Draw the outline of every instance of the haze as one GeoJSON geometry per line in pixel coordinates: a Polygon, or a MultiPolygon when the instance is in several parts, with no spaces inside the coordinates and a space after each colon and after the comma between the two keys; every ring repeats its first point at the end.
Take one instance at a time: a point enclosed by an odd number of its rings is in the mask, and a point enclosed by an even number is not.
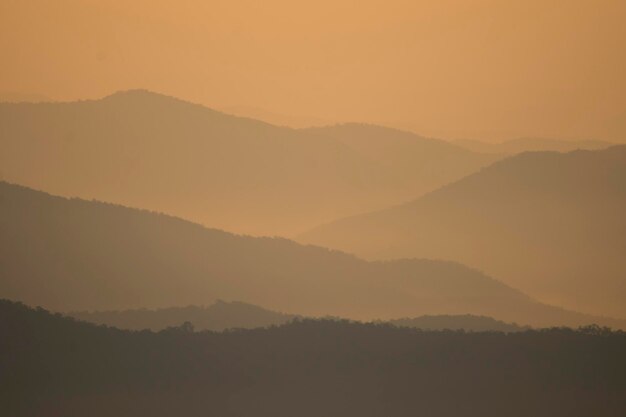
{"type": "Polygon", "coordinates": [[[525,1],[451,0],[424,1],[372,0],[350,1],[345,0],[298,2],[283,0],[254,1],[72,0],[3,0],[0,6],[0,91],[42,95],[58,100],[99,98],[115,91],[141,87],[218,108],[249,107],[284,116],[301,124],[317,120],[370,122],[409,129],[428,136],[496,141],[523,136],[626,141],[626,57],[623,50],[626,39],[626,3],[620,0],[525,1]]]}
{"type": "Polygon", "coordinates": [[[626,416],[626,1],[398,0],[243,1],[231,0],[0,0],[0,414],[15,417],[204,417],[211,414],[222,417],[408,417],[618,417],[626,416]]]}

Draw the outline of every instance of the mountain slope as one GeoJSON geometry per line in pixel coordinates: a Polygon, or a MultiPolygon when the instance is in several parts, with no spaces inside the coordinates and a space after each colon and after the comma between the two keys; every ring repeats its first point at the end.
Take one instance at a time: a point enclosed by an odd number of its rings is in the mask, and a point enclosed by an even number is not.
{"type": "Polygon", "coordinates": [[[0,174],[5,180],[47,190],[60,195],[102,200],[165,212],[210,226],[245,234],[286,236],[306,230],[322,222],[400,202],[469,173],[495,158],[452,147],[441,141],[439,146],[458,156],[462,163],[441,165],[442,176],[415,175],[400,183],[393,164],[385,166],[359,153],[335,138],[313,130],[298,130],[270,125],[259,121],[227,115],[204,107],[146,91],[127,91],[98,100],[67,103],[0,103],[0,174]]]}
{"type": "Polygon", "coordinates": [[[594,322],[620,327],[624,323],[586,316],[537,303],[525,295],[478,272],[455,263],[423,260],[406,260],[391,262],[366,262],[349,255],[311,246],[302,246],[284,239],[237,236],[164,215],[102,203],[57,197],[6,183],[0,184],[0,296],[63,311],[80,310],[111,310],[168,307],[174,305],[206,304],[218,298],[236,300],[278,310],[312,316],[329,315],[362,319],[385,319],[432,314],[468,314],[486,315],[503,320],[540,326],[559,324],[575,325],[594,322]]]}
{"type": "Polygon", "coordinates": [[[563,329],[509,333],[426,332],[378,324],[363,324],[340,321],[302,321],[268,329],[193,333],[184,327],[156,333],[126,331],[83,323],[0,299],[0,402],[5,414],[13,416],[160,416],[260,416],[329,416],[362,417],[427,415],[444,417],[475,416],[617,417],[624,413],[626,382],[626,335],[593,328],[582,331],[563,329]]]}
{"type": "Polygon", "coordinates": [[[301,241],[353,252],[369,258],[384,259],[403,257],[419,257],[454,260],[484,271],[542,300],[580,310],[626,318],[626,257],[626,146],[616,146],[600,151],[577,151],[565,154],[553,153],[525,153],[500,161],[481,171],[409,203],[386,210],[345,219],[322,226],[302,236],[301,241]]]}
{"type": "MultiPolygon", "coordinates": [[[[479,168],[501,158],[498,156],[476,153],[469,157],[466,150],[451,143],[436,139],[422,137],[410,132],[368,124],[347,123],[332,126],[309,128],[304,131],[329,137],[351,149],[360,156],[376,163],[390,173],[392,180],[388,186],[398,193],[408,190],[413,194],[404,194],[404,200],[412,199],[473,172],[479,168]]],[[[389,207],[389,201],[386,206],[381,208],[389,207]]]]}

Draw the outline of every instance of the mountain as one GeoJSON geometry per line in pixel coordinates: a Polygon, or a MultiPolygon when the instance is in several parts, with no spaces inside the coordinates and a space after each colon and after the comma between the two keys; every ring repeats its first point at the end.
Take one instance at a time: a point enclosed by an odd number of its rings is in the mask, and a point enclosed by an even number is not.
{"type": "MultiPolygon", "coordinates": [[[[416,174],[407,179],[391,165],[367,157],[323,131],[294,129],[274,126],[263,122],[229,115],[198,105],[146,91],[126,91],[102,99],[67,103],[0,103],[0,175],[4,180],[46,190],[64,196],[97,199],[169,213],[209,226],[244,234],[289,236],[334,219],[401,202],[463,176],[496,159],[494,155],[480,155],[439,140],[437,148],[431,141],[422,150],[420,137],[405,135],[415,142],[414,150],[404,158],[415,157],[416,174]],[[447,152],[454,154],[454,164],[440,162],[437,175],[427,175],[430,168],[420,170],[429,153],[434,160],[447,152]]],[[[381,142],[396,131],[372,127],[381,142]]]]}
{"type": "Polygon", "coordinates": [[[483,153],[506,154],[514,154],[531,151],[549,151],[568,152],[576,150],[598,150],[607,148],[616,144],[610,142],[598,140],[564,140],[544,138],[519,138],[498,143],[491,143],[468,139],[462,139],[453,141],[454,144],[471,151],[483,153]]]}
{"type": "Polygon", "coordinates": [[[538,326],[596,323],[616,327],[626,327],[624,322],[588,316],[537,303],[527,296],[479,272],[455,263],[429,260],[402,260],[391,262],[366,262],[351,255],[313,246],[303,246],[285,239],[238,236],[161,214],[92,201],[58,197],[0,181],[0,296],[60,311],[101,310],[118,310],[207,304],[216,299],[238,300],[263,307],[310,316],[330,315],[355,319],[389,319],[430,314],[476,314],[538,326]]]}
{"type": "MultiPolygon", "coordinates": [[[[392,175],[389,187],[399,194],[404,190],[411,190],[411,195],[403,194],[403,202],[435,189],[473,172],[479,168],[501,158],[497,156],[477,153],[470,160],[466,152],[458,146],[441,140],[423,137],[410,132],[368,124],[347,123],[339,125],[309,128],[304,131],[331,138],[355,151],[360,157],[373,161],[392,175]],[[429,184],[415,180],[428,178],[429,184]]],[[[389,207],[388,201],[386,206],[380,208],[389,207]]]]}
{"type": "Polygon", "coordinates": [[[626,318],[626,215],[626,146],[616,146],[600,151],[576,151],[564,154],[552,152],[523,153],[498,162],[480,171],[407,204],[326,224],[301,236],[299,241],[349,251],[371,259],[385,259],[411,257],[454,260],[481,270],[543,301],[577,310],[626,318]]]}
{"type": "MultiPolygon", "coordinates": [[[[302,316],[280,313],[242,302],[227,302],[218,299],[215,303],[205,307],[193,306],[156,309],[141,309],[117,311],[93,311],[71,312],[67,315],[82,321],[103,325],[112,326],[120,329],[137,330],[149,329],[153,331],[159,331],[189,323],[197,331],[222,331],[228,329],[248,329],[273,326],[285,324],[302,316]]],[[[435,316],[424,316],[391,320],[388,322],[397,326],[417,328],[428,330],[443,330],[447,329],[471,331],[501,331],[508,332],[519,331],[528,329],[514,324],[509,324],[489,317],[469,315],[439,315],[435,316]]]]}
{"type": "Polygon", "coordinates": [[[343,321],[298,321],[275,328],[223,332],[191,332],[188,325],[159,332],[127,331],[85,323],[5,300],[0,300],[0,401],[5,415],[25,417],[36,416],[187,416],[326,416],[358,417],[427,415],[444,417],[469,416],[620,417],[626,406],[626,334],[593,327],[576,331],[568,329],[496,333],[427,332],[381,324],[362,324],[343,321]]]}
{"type": "Polygon", "coordinates": [[[206,307],[193,306],[164,308],[151,310],[147,309],[141,309],[117,311],[92,311],[72,312],[67,315],[83,321],[111,326],[123,329],[135,330],[150,329],[154,331],[158,331],[171,327],[177,327],[188,321],[197,330],[222,331],[226,329],[241,328],[254,328],[285,324],[298,316],[275,312],[250,304],[239,302],[227,302],[219,300],[206,307]]]}

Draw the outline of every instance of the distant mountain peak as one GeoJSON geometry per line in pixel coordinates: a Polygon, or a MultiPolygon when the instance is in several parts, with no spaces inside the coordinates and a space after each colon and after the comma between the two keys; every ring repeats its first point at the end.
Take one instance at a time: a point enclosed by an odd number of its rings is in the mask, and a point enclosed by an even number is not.
{"type": "Polygon", "coordinates": [[[108,100],[106,101],[115,100],[145,100],[164,99],[174,101],[183,102],[187,103],[187,101],[180,99],[176,97],[167,95],[162,93],[156,92],[146,89],[130,89],[128,90],[121,90],[113,93],[109,95],[103,97],[102,100],[108,100]]]}

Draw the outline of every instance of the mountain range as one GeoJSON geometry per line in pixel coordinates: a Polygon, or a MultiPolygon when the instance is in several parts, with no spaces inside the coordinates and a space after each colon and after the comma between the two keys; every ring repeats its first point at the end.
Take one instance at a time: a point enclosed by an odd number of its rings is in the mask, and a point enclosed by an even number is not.
{"type": "Polygon", "coordinates": [[[473,174],[406,204],[379,211],[339,220],[319,227],[301,236],[299,241],[352,252],[369,259],[388,259],[412,257],[454,260],[482,271],[543,301],[582,311],[626,318],[626,215],[626,146],[620,145],[597,151],[574,151],[569,153],[541,152],[523,153],[497,162],[473,174]]]}
{"type": "Polygon", "coordinates": [[[476,153],[448,143],[375,126],[347,125],[322,129],[293,129],[226,114],[202,106],[143,90],[133,90],[114,94],[103,99],[64,103],[0,103],[0,178],[69,197],[97,199],[164,212],[217,228],[245,234],[290,236],[334,219],[406,201],[466,175],[495,160],[499,156],[476,153]],[[402,158],[397,165],[371,152],[378,148],[402,158]],[[357,139],[361,135],[367,136],[363,145],[357,139]]]}
{"type": "MultiPolygon", "coordinates": [[[[149,329],[153,331],[159,331],[169,328],[178,327],[188,323],[197,331],[222,331],[230,329],[249,329],[282,325],[296,319],[301,320],[306,318],[296,315],[280,313],[242,302],[216,300],[214,304],[203,306],[174,307],[158,309],[140,309],[115,311],[91,311],[69,312],[68,315],[79,320],[97,324],[110,326],[122,329],[139,330],[149,329]]],[[[396,326],[416,328],[428,330],[501,331],[508,332],[521,331],[526,328],[513,324],[506,323],[489,317],[469,315],[431,315],[391,320],[388,322],[396,326]]]]}
{"type": "Polygon", "coordinates": [[[299,316],[276,312],[246,303],[239,302],[216,300],[213,304],[206,306],[173,307],[156,309],[144,309],[101,311],[79,311],[66,313],[72,317],[87,322],[115,327],[120,329],[137,330],[149,329],[155,331],[160,331],[168,328],[181,326],[185,323],[190,323],[195,330],[202,331],[206,330],[215,331],[222,331],[228,329],[249,329],[263,327],[267,327],[284,324],[299,316]]]}
{"type": "Polygon", "coordinates": [[[0,260],[0,296],[59,311],[100,310],[118,310],[207,304],[217,299],[237,300],[280,311],[308,316],[334,316],[365,320],[420,316],[426,314],[477,314],[534,326],[597,324],[624,327],[623,321],[584,315],[539,303],[521,292],[499,282],[480,272],[452,262],[421,259],[408,259],[389,262],[367,262],[348,254],[313,246],[304,246],[282,238],[257,238],[235,235],[157,213],[98,202],[63,198],[0,181],[0,260]]]}

